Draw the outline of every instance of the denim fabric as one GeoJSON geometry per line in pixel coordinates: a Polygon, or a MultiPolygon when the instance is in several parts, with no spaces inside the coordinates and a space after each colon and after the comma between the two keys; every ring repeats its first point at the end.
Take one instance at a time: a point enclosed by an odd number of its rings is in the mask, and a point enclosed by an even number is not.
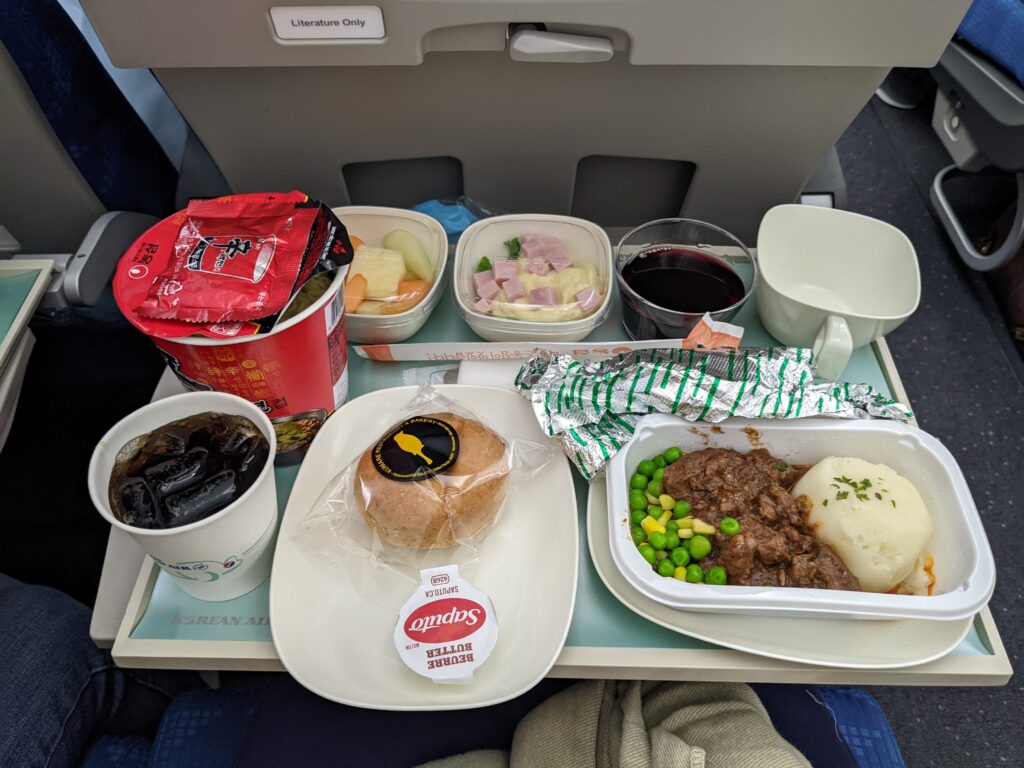
{"type": "Polygon", "coordinates": [[[201,684],[195,674],[121,670],[115,666],[108,652],[97,649],[88,637],[90,613],[84,606],[52,588],[5,582],[0,588],[0,766],[60,768],[77,764],[89,741],[102,732],[151,736],[169,702],[181,691],[201,684]]]}

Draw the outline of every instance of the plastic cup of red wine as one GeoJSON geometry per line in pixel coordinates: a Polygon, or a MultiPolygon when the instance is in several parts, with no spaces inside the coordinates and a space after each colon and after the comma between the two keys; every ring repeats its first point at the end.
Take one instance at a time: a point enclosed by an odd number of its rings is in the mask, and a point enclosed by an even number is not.
{"type": "Polygon", "coordinates": [[[623,326],[633,340],[685,338],[706,312],[717,321],[730,321],[752,294],[757,280],[756,262],[742,242],[725,230],[707,223],[689,219],[661,219],[641,225],[624,236],[616,249],[615,271],[621,295],[623,326]]]}

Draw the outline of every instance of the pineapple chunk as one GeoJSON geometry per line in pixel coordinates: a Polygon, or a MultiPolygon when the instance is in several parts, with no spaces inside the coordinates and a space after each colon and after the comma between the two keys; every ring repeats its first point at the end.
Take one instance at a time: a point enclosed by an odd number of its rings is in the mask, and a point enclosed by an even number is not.
{"type": "Polygon", "coordinates": [[[388,299],[396,296],[399,282],[403,279],[406,269],[405,260],[401,253],[393,250],[362,245],[355,252],[350,268],[350,275],[360,274],[367,280],[365,296],[368,299],[388,299]]]}

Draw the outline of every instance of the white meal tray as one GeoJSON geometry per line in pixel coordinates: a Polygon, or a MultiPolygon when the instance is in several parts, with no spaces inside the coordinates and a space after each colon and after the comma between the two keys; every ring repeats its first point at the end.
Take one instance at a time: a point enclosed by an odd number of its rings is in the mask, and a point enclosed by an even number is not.
{"type": "Polygon", "coordinates": [[[696,611],[827,618],[963,620],[985,607],[994,589],[996,567],[979,515],[963,475],[949,451],[937,440],[914,426],[879,420],[798,419],[789,421],[731,419],[712,429],[691,427],[668,415],[656,414],[643,417],[629,446],[614,457],[607,468],[608,512],[613,558],[629,583],[643,594],[668,606],[696,611]],[[816,589],[693,584],[657,575],[637,551],[629,535],[628,480],[638,463],[676,444],[685,451],[721,446],[744,452],[763,446],[779,459],[792,463],[813,463],[828,456],[853,456],[888,465],[915,484],[934,520],[934,532],[928,551],[934,558],[935,587],[933,596],[904,595],[816,589]]]}
{"type": "MultiPolygon", "coordinates": [[[[342,567],[307,552],[292,535],[314,506],[327,484],[395,420],[417,391],[413,386],[374,391],[344,405],[328,419],[312,444],[298,474],[282,520],[270,586],[270,622],[274,643],[283,665],[301,684],[322,696],[349,705],[375,709],[420,710],[462,709],[497,704],[527,691],[549,672],[562,650],[574,608],[577,584],[579,543],[577,505],[572,474],[567,460],[559,452],[526,482],[510,489],[499,520],[478,547],[479,561],[465,577],[491,597],[498,618],[499,634],[496,647],[469,685],[439,685],[414,673],[403,664],[393,647],[393,633],[399,610],[416,585],[394,574],[373,601],[365,599],[342,567]]],[[[466,385],[440,385],[438,392],[472,411],[504,437],[542,441],[544,437],[527,401],[510,390],[466,385]]]]}
{"type": "MultiPolygon", "coordinates": [[[[609,531],[606,522],[606,489],[600,482],[590,486],[587,521],[588,543],[596,571],[605,586],[627,608],[639,616],[674,632],[724,647],[779,661],[835,668],[865,670],[908,670],[942,659],[959,646],[971,629],[973,618],[939,622],[923,620],[870,621],[714,613],[673,608],[638,591],[626,580],[611,556],[609,531]]],[[[823,675],[814,682],[824,682],[828,677],[823,675]]],[[[783,682],[796,682],[788,676],[783,682]]]]}

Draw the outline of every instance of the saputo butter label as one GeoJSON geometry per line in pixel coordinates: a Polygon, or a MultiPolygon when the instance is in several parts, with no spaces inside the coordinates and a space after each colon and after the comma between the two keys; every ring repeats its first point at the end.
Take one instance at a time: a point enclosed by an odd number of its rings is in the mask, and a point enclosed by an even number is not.
{"type": "Polygon", "coordinates": [[[416,416],[397,424],[382,437],[373,448],[373,463],[378,472],[390,479],[398,481],[420,480],[445,471],[456,462],[459,452],[459,437],[454,427],[442,420],[424,416],[416,416]]]}
{"type": "Polygon", "coordinates": [[[438,683],[468,683],[472,681],[474,670],[485,662],[497,643],[498,627],[494,606],[488,595],[460,578],[458,566],[454,564],[421,571],[421,583],[400,610],[394,631],[394,643],[400,658],[411,670],[438,683]]]}

